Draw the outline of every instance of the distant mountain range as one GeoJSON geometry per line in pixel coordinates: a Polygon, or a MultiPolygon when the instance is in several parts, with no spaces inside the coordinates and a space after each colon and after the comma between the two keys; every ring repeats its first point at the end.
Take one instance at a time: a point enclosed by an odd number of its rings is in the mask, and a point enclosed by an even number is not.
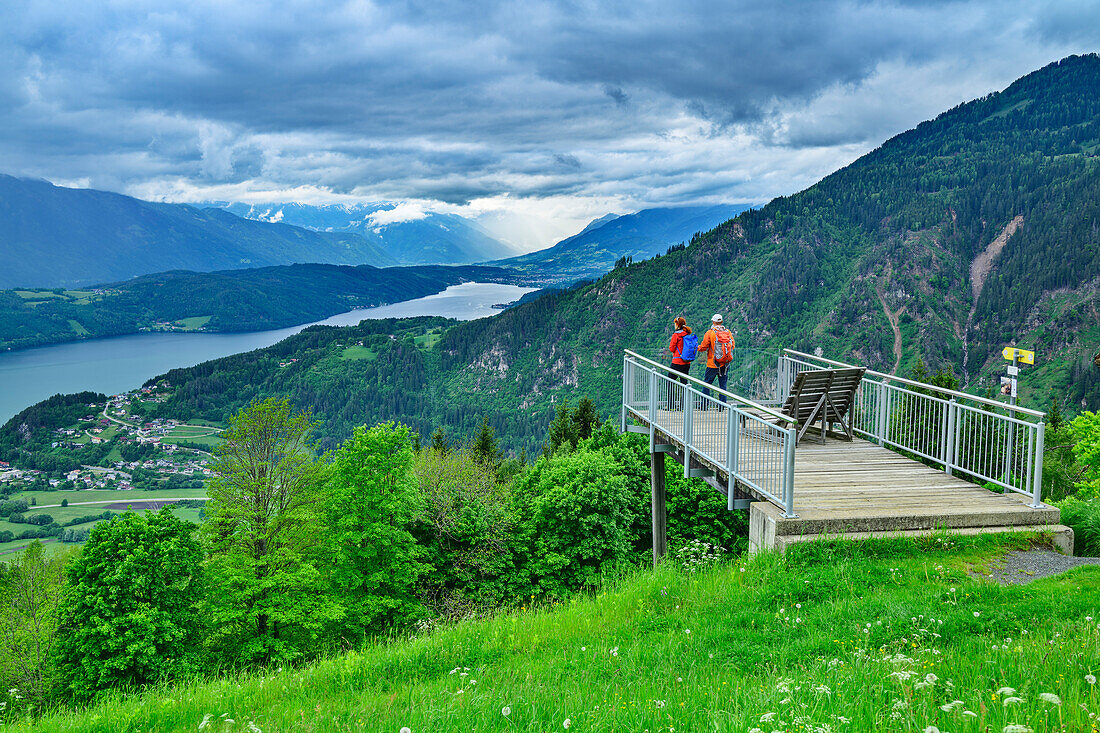
{"type": "Polygon", "coordinates": [[[228,203],[217,205],[243,218],[260,221],[290,224],[321,232],[355,234],[363,237],[396,262],[403,265],[436,264],[465,264],[507,257],[517,254],[515,250],[499,241],[474,221],[457,215],[415,211],[403,215],[395,204],[313,205],[294,203],[255,204],[228,203]]]}
{"type": "Polygon", "coordinates": [[[246,220],[221,209],[149,202],[110,192],[59,187],[48,182],[0,175],[0,257],[5,264],[0,270],[0,288],[25,287],[70,287],[125,279],[139,275],[180,269],[205,271],[310,262],[388,266],[397,263],[373,241],[349,232],[320,232],[284,224],[246,220]]]}
{"type": "Polygon", "coordinates": [[[563,240],[547,249],[490,263],[500,266],[514,268],[530,274],[536,274],[549,281],[561,282],[601,276],[612,269],[617,261],[625,257],[640,261],[666,252],[670,246],[688,242],[695,234],[707,231],[750,208],[750,204],[650,208],[623,216],[607,215],[593,221],[579,233],[563,240]]]}

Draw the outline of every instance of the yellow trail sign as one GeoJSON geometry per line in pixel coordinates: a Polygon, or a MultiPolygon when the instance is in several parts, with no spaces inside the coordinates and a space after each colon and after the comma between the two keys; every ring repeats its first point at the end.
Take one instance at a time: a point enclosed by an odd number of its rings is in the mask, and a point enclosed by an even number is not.
{"type": "Polygon", "coordinates": [[[1025,350],[1012,347],[1005,347],[1002,352],[1003,356],[1006,360],[1011,361],[1015,358],[1021,363],[1033,365],[1035,355],[1034,351],[1025,350]]]}

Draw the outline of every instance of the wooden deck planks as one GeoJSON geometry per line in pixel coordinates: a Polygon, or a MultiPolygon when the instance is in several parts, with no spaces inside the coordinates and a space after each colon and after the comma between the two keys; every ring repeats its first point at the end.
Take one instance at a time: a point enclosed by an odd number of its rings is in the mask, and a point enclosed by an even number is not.
{"type": "MultiPolygon", "coordinates": [[[[963,522],[966,515],[1004,516],[1007,524],[1028,523],[1028,498],[1014,493],[998,494],[861,439],[850,442],[830,437],[821,445],[817,436],[809,435],[798,444],[795,454],[795,509],[801,519],[812,520],[937,517],[948,518],[955,516],[963,522]]],[[[695,449],[718,459],[713,461],[697,454],[697,460],[714,469],[723,477],[726,452],[725,413],[710,412],[694,415],[695,449]]],[[[682,449],[683,412],[658,410],[655,425],[658,442],[672,443],[682,449]]],[[[756,430],[742,431],[740,442],[742,466],[755,459],[762,466],[759,449],[769,444],[756,430]]]]}

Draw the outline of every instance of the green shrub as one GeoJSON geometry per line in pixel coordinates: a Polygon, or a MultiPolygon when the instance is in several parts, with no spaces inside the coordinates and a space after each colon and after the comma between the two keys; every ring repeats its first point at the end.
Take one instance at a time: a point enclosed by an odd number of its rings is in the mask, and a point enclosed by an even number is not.
{"type": "Polygon", "coordinates": [[[1074,530],[1074,555],[1085,557],[1095,557],[1100,556],[1100,499],[1081,500],[1075,497],[1069,497],[1058,504],[1061,510],[1061,522],[1074,530]]]}

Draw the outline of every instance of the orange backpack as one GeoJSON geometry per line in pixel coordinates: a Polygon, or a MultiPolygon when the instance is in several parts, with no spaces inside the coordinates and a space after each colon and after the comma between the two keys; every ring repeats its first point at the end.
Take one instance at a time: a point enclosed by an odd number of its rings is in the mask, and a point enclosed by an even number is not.
{"type": "Polygon", "coordinates": [[[715,363],[720,365],[727,364],[732,361],[732,352],[734,348],[734,340],[731,331],[723,326],[717,326],[713,328],[715,335],[715,346],[714,359],[715,363]]]}

